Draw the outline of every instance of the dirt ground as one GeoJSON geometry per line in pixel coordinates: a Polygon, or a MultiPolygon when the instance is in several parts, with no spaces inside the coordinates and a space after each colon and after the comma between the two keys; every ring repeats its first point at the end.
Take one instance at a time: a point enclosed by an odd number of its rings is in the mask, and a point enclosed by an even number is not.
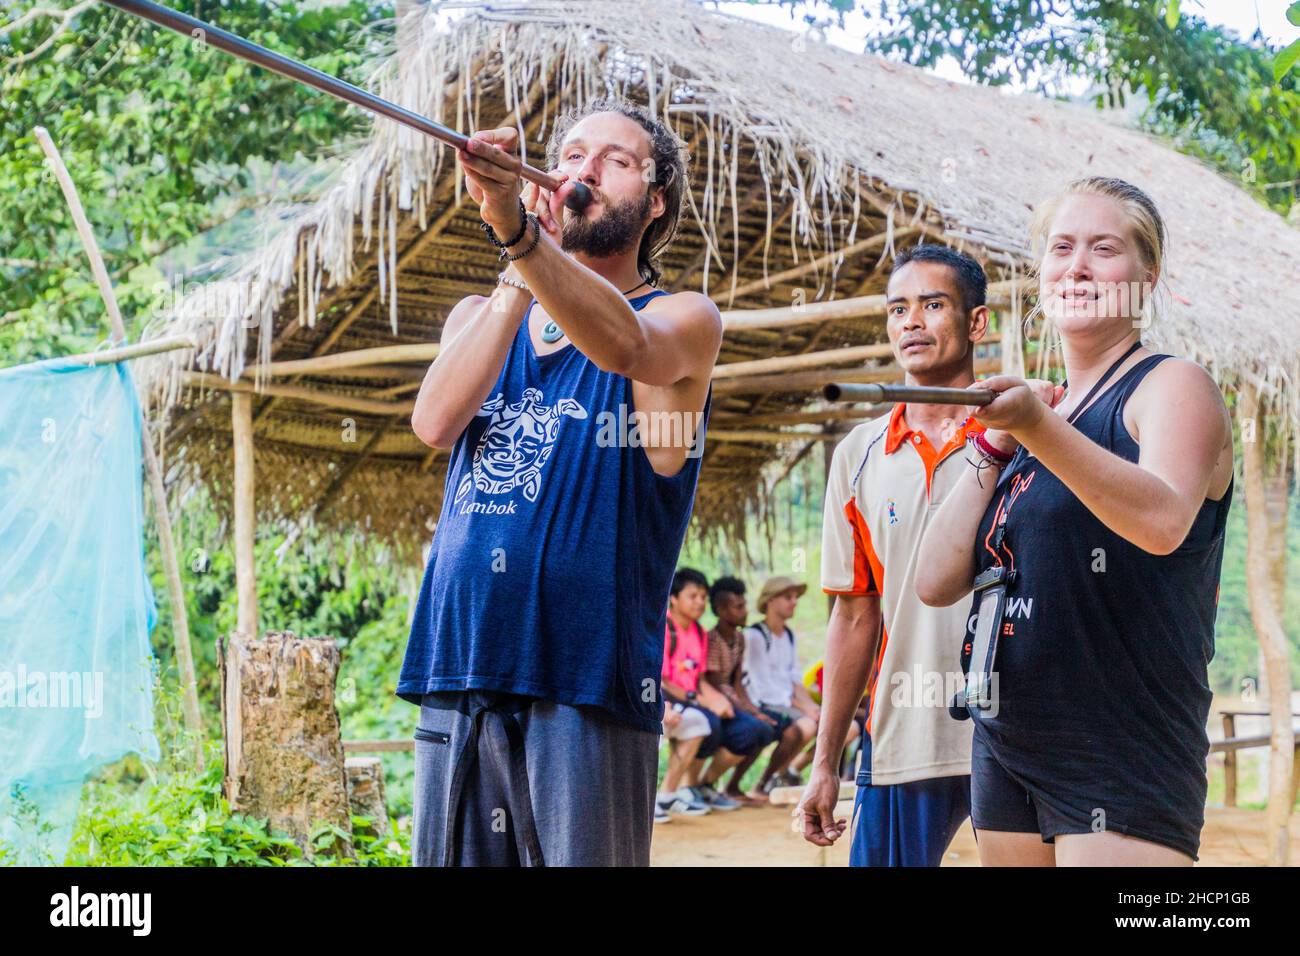
{"type": "MultiPolygon", "coordinates": [[[[791,830],[790,807],[748,807],[696,818],[677,816],[669,823],[656,825],[651,850],[652,866],[848,866],[848,836],[829,849],[819,849],[791,830]]],[[[1257,866],[1265,864],[1264,811],[1230,808],[1207,808],[1199,866],[1257,866]]],[[[956,836],[942,865],[946,866],[977,866],[978,859],[973,832],[968,822],[956,836]]],[[[1292,859],[1300,859],[1300,827],[1293,827],[1292,859]]]]}

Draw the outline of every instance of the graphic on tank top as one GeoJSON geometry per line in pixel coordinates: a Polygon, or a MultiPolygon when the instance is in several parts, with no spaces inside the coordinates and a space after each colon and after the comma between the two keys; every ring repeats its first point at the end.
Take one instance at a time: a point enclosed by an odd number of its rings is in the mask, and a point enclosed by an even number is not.
{"type": "Polygon", "coordinates": [[[489,495],[509,494],[519,487],[528,501],[536,501],[540,488],[542,470],[550,456],[564,417],[585,419],[589,413],[574,398],[563,398],[549,406],[542,404],[544,396],[540,388],[525,388],[521,401],[507,404],[501,392],[483,404],[475,417],[490,416],[490,420],[474,451],[469,474],[465,475],[456,491],[454,502],[459,504],[473,487],[489,495]]]}

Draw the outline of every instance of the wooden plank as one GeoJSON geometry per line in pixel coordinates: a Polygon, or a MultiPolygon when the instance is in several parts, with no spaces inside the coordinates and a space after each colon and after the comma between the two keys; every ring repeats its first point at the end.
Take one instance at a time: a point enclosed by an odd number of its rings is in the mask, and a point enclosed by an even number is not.
{"type": "Polygon", "coordinates": [[[414,739],[398,739],[396,740],[343,740],[344,751],[348,753],[369,753],[414,751],[414,739]]]}
{"type": "MultiPolygon", "coordinates": [[[[769,800],[772,805],[796,805],[802,797],[804,790],[803,786],[774,787],[769,796],[769,800]]],[[[856,786],[855,782],[842,781],[840,785],[839,800],[852,800],[856,793],[856,786]]]]}

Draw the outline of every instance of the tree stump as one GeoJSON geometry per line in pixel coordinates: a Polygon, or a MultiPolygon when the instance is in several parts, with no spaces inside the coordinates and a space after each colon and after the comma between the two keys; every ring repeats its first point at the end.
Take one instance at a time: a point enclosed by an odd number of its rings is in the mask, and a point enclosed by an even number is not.
{"type": "Polygon", "coordinates": [[[370,829],[378,839],[388,835],[388,822],[384,791],[383,762],[377,757],[351,757],[346,759],[345,765],[349,803],[353,815],[367,817],[372,821],[370,829]]]}
{"type": "Polygon", "coordinates": [[[350,815],[340,727],[334,701],[335,682],[341,657],[333,638],[302,638],[288,632],[267,632],[261,640],[236,631],[219,644],[225,755],[224,793],[233,810],[249,816],[269,819],[271,827],[288,832],[308,857],[314,856],[311,829],[324,822],[338,827],[347,836],[335,841],[334,852],[352,856],[350,815]]]}

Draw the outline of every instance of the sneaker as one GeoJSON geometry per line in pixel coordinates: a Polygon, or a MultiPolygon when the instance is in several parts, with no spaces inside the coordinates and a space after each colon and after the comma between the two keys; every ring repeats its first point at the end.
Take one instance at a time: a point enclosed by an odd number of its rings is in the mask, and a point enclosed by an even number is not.
{"type": "Polygon", "coordinates": [[[656,824],[671,822],[672,816],[663,808],[656,799],[653,821],[656,824]]]}
{"type": "Polygon", "coordinates": [[[699,799],[690,787],[682,787],[669,795],[662,795],[656,798],[656,809],[671,814],[681,814],[689,816],[701,816],[710,813],[710,807],[699,799]]]}
{"type": "Polygon", "coordinates": [[[781,782],[781,786],[798,787],[803,786],[803,780],[799,773],[787,769],[780,774],[781,782]]]}
{"type": "Polygon", "coordinates": [[[713,810],[728,811],[740,808],[741,804],[719,792],[712,785],[702,785],[692,788],[700,800],[713,810]]]}

